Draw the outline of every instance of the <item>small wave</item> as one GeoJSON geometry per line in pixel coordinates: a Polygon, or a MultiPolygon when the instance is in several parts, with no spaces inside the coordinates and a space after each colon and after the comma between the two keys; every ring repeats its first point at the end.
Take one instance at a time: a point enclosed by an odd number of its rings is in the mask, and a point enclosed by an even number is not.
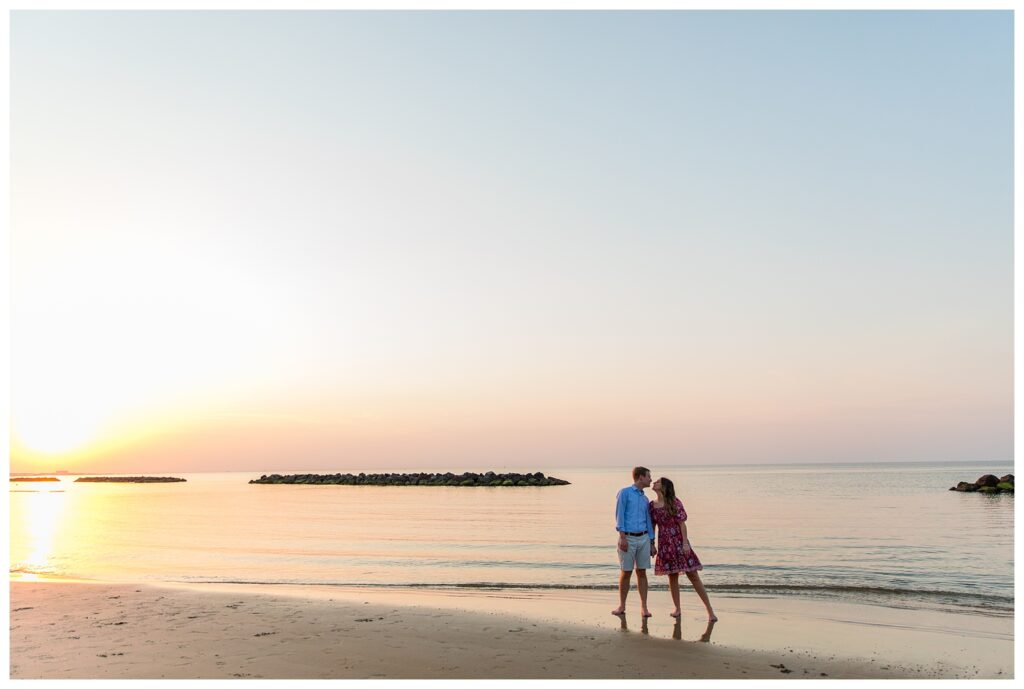
{"type": "MultiPolygon", "coordinates": [[[[973,606],[1013,611],[1014,597],[989,594],[979,601],[977,595],[963,592],[864,586],[830,585],[801,585],[738,583],[704,584],[707,589],[725,593],[814,594],[848,595],[852,597],[869,596],[903,597],[915,599],[933,599],[944,602],[970,599],[973,606]]],[[[351,587],[378,589],[421,589],[454,590],[462,589],[497,590],[617,590],[616,584],[531,583],[511,582],[470,582],[436,583],[412,582],[402,583],[366,582],[324,582],[191,579],[180,583],[213,583],[259,585],[322,586],[351,587]]],[[[667,585],[652,583],[651,589],[664,589],[667,585]]]]}

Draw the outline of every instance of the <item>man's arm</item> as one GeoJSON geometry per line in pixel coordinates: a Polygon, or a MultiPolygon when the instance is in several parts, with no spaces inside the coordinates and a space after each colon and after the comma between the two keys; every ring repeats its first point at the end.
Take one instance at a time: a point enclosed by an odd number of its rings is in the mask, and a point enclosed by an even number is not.
{"type": "Polygon", "coordinates": [[[618,549],[622,551],[626,551],[628,546],[625,534],[625,503],[626,499],[625,490],[620,490],[616,499],[616,529],[618,533],[618,549]]]}
{"type": "Polygon", "coordinates": [[[616,530],[621,533],[625,531],[625,517],[626,499],[625,490],[620,490],[616,498],[616,530]]]}

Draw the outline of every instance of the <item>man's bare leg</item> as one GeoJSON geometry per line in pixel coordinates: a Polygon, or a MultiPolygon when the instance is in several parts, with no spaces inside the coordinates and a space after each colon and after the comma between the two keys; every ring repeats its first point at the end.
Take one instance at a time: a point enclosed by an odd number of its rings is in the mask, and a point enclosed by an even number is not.
{"type": "Polygon", "coordinates": [[[642,617],[646,618],[651,616],[647,606],[647,600],[648,582],[646,572],[644,569],[637,569],[637,577],[638,589],[640,596],[642,617]]]}
{"type": "Polygon", "coordinates": [[[626,600],[629,590],[632,571],[620,571],[619,588],[620,605],[616,610],[612,610],[612,614],[620,615],[625,613],[626,600]]]}

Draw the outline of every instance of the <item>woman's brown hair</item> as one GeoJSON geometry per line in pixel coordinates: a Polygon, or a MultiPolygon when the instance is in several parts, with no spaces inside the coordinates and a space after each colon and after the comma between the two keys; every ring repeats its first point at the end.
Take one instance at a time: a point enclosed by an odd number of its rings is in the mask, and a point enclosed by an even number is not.
{"type": "Polygon", "coordinates": [[[673,482],[669,479],[661,476],[660,480],[662,492],[664,497],[665,507],[671,517],[677,517],[675,504],[676,496],[673,482]]]}

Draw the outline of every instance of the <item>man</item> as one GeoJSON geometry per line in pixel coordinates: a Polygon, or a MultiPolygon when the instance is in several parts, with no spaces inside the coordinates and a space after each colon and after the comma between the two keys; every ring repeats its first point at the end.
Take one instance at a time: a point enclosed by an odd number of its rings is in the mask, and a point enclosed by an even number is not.
{"type": "Polygon", "coordinates": [[[626,600],[629,590],[632,571],[635,565],[637,572],[637,586],[641,601],[641,613],[644,618],[652,616],[647,607],[647,597],[648,585],[646,571],[651,565],[651,557],[658,553],[654,544],[654,531],[649,510],[649,502],[643,490],[651,485],[650,471],[644,467],[634,467],[632,474],[634,483],[618,492],[616,500],[616,529],[618,533],[618,547],[617,551],[620,563],[619,594],[620,606],[611,612],[616,615],[624,615],[626,600]]]}

